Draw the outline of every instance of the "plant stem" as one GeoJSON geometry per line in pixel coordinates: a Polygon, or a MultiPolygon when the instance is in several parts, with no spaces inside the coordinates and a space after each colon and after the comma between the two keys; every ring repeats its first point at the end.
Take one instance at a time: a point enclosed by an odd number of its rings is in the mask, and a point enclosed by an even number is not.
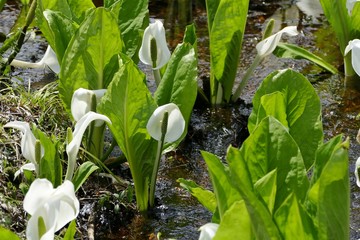
{"type": "Polygon", "coordinates": [[[253,73],[258,65],[260,64],[263,59],[263,58],[258,55],[256,55],[255,59],[247,70],[239,85],[235,91],[231,99],[233,103],[234,102],[240,97],[240,96],[250,77],[253,73]]]}
{"type": "Polygon", "coordinates": [[[160,70],[158,69],[153,69],[153,73],[156,85],[156,86],[160,86],[159,85],[161,81],[161,77],[160,70]]]}
{"type": "Polygon", "coordinates": [[[159,141],[158,140],[158,145],[157,152],[153,169],[152,176],[151,175],[150,190],[149,203],[150,207],[153,207],[154,205],[155,195],[155,191],[157,175],[159,167],[160,160],[162,155],[162,151],[164,143],[164,141],[167,129],[168,121],[168,112],[165,112],[164,115],[162,122],[161,129],[161,137],[159,141]]]}

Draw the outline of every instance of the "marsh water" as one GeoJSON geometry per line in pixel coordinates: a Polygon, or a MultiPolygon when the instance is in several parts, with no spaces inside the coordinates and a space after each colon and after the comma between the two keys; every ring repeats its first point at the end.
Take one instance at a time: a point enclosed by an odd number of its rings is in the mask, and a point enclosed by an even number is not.
{"type": "MultiPolygon", "coordinates": [[[[156,198],[156,207],[148,216],[119,214],[111,217],[106,214],[118,214],[113,211],[102,213],[98,212],[99,216],[95,216],[95,226],[102,226],[101,231],[94,234],[100,239],[154,239],[156,234],[161,232],[161,239],[197,239],[199,226],[211,221],[211,214],[190,195],[180,187],[176,180],[180,178],[190,179],[207,188],[211,187],[205,164],[200,154],[200,150],[206,150],[224,158],[228,145],[240,146],[247,135],[246,122],[251,110],[251,99],[262,80],[272,71],[287,68],[291,68],[303,73],[313,84],[322,102],[325,140],[342,133],[346,137],[350,138],[351,146],[349,152],[351,195],[350,231],[352,240],[360,238],[360,189],[355,185],[354,168],[355,161],[360,155],[360,146],[356,143],[355,138],[360,125],[356,117],[360,111],[360,96],[359,91],[350,87],[344,88],[344,81],[341,75],[332,75],[304,60],[279,59],[271,55],[258,67],[241,97],[243,102],[226,108],[210,108],[200,102],[196,105],[190,123],[188,136],[175,152],[167,154],[162,160],[159,173],[156,198]]],[[[301,36],[285,40],[299,45],[321,56],[341,70],[342,59],[334,35],[321,14],[321,8],[304,9],[298,2],[289,0],[281,1],[265,1],[251,0],[237,80],[239,80],[255,56],[255,46],[261,37],[261,32],[266,22],[271,18],[276,19],[275,31],[289,25],[295,25],[302,30],[301,36]]],[[[181,40],[186,25],[194,22],[197,30],[199,53],[199,84],[206,83],[209,73],[209,57],[206,14],[204,1],[168,0],[150,1],[150,18],[163,19],[167,33],[167,37],[170,48],[174,49],[181,40]]],[[[47,71],[41,70],[17,70],[13,73],[14,79],[22,79],[26,84],[30,81],[34,88],[54,80],[55,76],[47,71]]],[[[33,61],[40,59],[47,45],[38,33],[34,38],[28,39],[18,58],[33,61]]],[[[0,17],[0,30],[8,33],[19,12],[19,7],[15,1],[8,1],[0,17]]],[[[87,219],[95,204],[86,201],[83,205],[81,218],[87,219]]],[[[148,76],[150,83],[152,78],[150,72],[148,76]]]]}

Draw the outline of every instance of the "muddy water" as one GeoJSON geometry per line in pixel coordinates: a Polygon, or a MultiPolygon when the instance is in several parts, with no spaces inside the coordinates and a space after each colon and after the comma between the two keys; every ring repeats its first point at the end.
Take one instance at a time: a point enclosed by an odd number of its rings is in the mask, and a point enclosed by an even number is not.
{"type": "MultiPolygon", "coordinates": [[[[246,128],[246,119],[251,110],[250,105],[252,97],[261,80],[274,70],[286,68],[292,68],[305,74],[313,84],[321,99],[323,107],[323,115],[325,136],[326,140],[340,133],[351,139],[351,147],[349,153],[351,185],[351,239],[360,239],[360,189],[356,186],[353,174],[355,161],[360,154],[360,147],[355,140],[356,133],[360,126],[359,122],[355,119],[360,110],[360,97],[358,91],[344,90],[342,76],[326,74],[318,68],[303,60],[278,59],[270,55],[256,71],[242,97],[245,103],[227,108],[213,109],[198,105],[194,111],[186,140],[180,145],[177,151],[166,155],[162,160],[157,188],[156,207],[148,216],[135,215],[132,219],[129,215],[121,216],[128,219],[122,224],[113,223],[112,231],[94,234],[102,239],[148,239],[155,236],[151,234],[162,232],[162,239],[172,238],[181,239],[198,239],[197,228],[211,220],[211,214],[186,192],[179,187],[175,179],[182,178],[192,179],[204,187],[211,188],[205,164],[200,155],[200,150],[205,150],[224,157],[226,149],[229,145],[240,146],[247,135],[246,128]]],[[[287,25],[296,25],[304,32],[301,36],[286,40],[300,45],[323,57],[341,69],[341,57],[329,27],[315,8],[302,11],[290,0],[282,1],[251,1],[246,33],[243,46],[242,58],[239,64],[238,81],[255,56],[254,47],[261,37],[261,32],[264,23],[270,18],[278,20],[277,30],[287,25]]],[[[182,1],[150,1],[150,17],[164,20],[170,47],[173,49],[182,38],[183,30],[188,23],[195,22],[198,34],[200,82],[207,80],[209,69],[209,58],[206,19],[206,13],[203,1],[195,0],[189,3],[182,1]]],[[[41,58],[42,54],[46,47],[41,36],[37,35],[35,39],[29,39],[19,56],[20,59],[36,61],[41,58]]],[[[7,33],[15,20],[19,9],[15,1],[8,1],[5,10],[6,17],[0,14],[0,30],[7,33]]],[[[29,81],[48,81],[50,72],[44,71],[25,70],[13,72],[13,76],[29,81]]],[[[84,205],[82,212],[90,212],[91,203],[84,205]]],[[[102,213],[101,219],[112,218],[102,213]]],[[[119,215],[119,223],[123,220],[119,215]]]]}

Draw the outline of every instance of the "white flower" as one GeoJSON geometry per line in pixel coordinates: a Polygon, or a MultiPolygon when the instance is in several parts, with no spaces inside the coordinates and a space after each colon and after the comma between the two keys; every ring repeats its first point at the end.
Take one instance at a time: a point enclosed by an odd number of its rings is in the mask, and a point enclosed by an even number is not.
{"type": "Polygon", "coordinates": [[[297,27],[295,26],[290,26],[283,28],[283,29],[276,33],[263,40],[256,45],[256,49],[260,57],[264,57],[272,53],[275,49],[280,41],[282,34],[285,33],[291,36],[299,35],[298,34],[297,27]]]}
{"type": "Polygon", "coordinates": [[[154,70],[159,69],[165,65],[169,61],[171,54],[167,46],[165,35],[165,30],[161,21],[155,19],[155,22],[151,24],[145,29],[141,47],[139,51],[139,57],[141,61],[145,64],[152,66],[154,70]],[[157,55],[156,58],[156,62],[154,65],[152,59],[156,56],[151,56],[151,43],[152,39],[155,39],[156,45],[156,51],[157,55]]]}
{"type": "Polygon", "coordinates": [[[77,156],[80,147],[83,135],[86,129],[91,122],[96,120],[105,121],[109,123],[111,123],[110,119],[107,116],[90,111],[90,112],[87,113],[76,123],[75,128],[73,133],[73,137],[70,143],[66,146],[66,150],[68,157],[68,171],[66,174],[66,179],[71,181],[74,170],[77,156]]]}
{"type": "Polygon", "coordinates": [[[76,218],[79,212],[79,202],[75,195],[74,186],[72,182],[66,181],[61,185],[54,189],[50,181],[46,179],[36,179],[31,185],[23,201],[24,210],[31,215],[26,230],[26,235],[28,240],[40,240],[54,239],[54,233],[64,227],[69,222],[76,218]],[[45,225],[39,227],[42,223],[45,225]]]}
{"type": "Polygon", "coordinates": [[[207,223],[199,228],[200,234],[199,240],[211,240],[215,235],[218,229],[219,225],[220,224],[212,223],[207,223]]]}
{"type": "Polygon", "coordinates": [[[359,157],[356,162],[355,166],[355,170],[354,172],[356,179],[356,183],[359,188],[360,186],[359,172],[360,170],[360,157],[359,157]]]}
{"type": "Polygon", "coordinates": [[[356,2],[360,1],[360,0],[347,0],[346,5],[347,9],[349,14],[351,14],[353,8],[356,2]]]}
{"type": "Polygon", "coordinates": [[[182,115],[180,110],[177,105],[173,103],[168,103],[170,104],[163,105],[159,107],[154,111],[147,124],[146,128],[149,133],[155,140],[160,141],[162,133],[161,134],[162,124],[165,112],[168,112],[168,119],[167,128],[165,136],[164,141],[168,143],[174,142],[180,138],[184,131],[185,127],[185,121],[182,115]]]}
{"type": "Polygon", "coordinates": [[[9,64],[16,67],[27,68],[44,68],[47,66],[54,72],[57,74],[60,72],[60,66],[55,53],[52,48],[48,45],[47,49],[43,57],[40,61],[35,63],[18,60],[15,59],[9,64]]]}
{"type": "Polygon", "coordinates": [[[93,96],[95,95],[96,99],[96,103],[98,103],[103,95],[105,94],[106,90],[107,89],[91,90],[86,89],[82,88],[78,88],[74,93],[72,97],[71,106],[71,112],[73,117],[75,121],[79,121],[84,115],[90,111],[91,111],[93,96]]]}
{"type": "Polygon", "coordinates": [[[345,49],[344,54],[345,55],[347,55],[351,49],[352,52],[352,57],[351,55],[352,61],[352,65],[355,72],[360,76],[360,41],[359,39],[355,39],[350,41],[349,42],[345,49]]]}
{"type": "MultiPolygon", "coordinates": [[[[36,162],[35,149],[36,139],[31,130],[30,129],[29,123],[20,121],[15,121],[7,123],[4,127],[5,128],[13,128],[21,131],[21,149],[23,157],[31,162],[22,166],[15,174],[15,178],[24,170],[37,171],[38,165],[37,160],[36,162]]],[[[41,145],[41,159],[44,155],[44,149],[41,145]]]]}

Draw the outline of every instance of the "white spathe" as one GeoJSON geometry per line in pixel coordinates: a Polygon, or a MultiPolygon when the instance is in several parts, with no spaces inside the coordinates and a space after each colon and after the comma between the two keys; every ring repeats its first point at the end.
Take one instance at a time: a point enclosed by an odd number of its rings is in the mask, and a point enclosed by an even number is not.
{"type": "Polygon", "coordinates": [[[207,223],[199,228],[200,234],[199,240],[212,240],[215,235],[218,229],[219,225],[220,224],[212,223],[207,223]]]}
{"type": "Polygon", "coordinates": [[[356,73],[360,76],[360,41],[359,39],[355,39],[350,41],[349,42],[345,49],[344,54],[345,55],[347,55],[351,50],[352,52],[351,59],[353,68],[356,73]]]}
{"type": "Polygon", "coordinates": [[[73,137],[70,143],[66,146],[66,150],[68,157],[68,169],[69,173],[66,174],[66,179],[71,181],[74,170],[76,161],[76,157],[78,153],[81,143],[83,135],[86,129],[91,122],[97,120],[103,121],[107,122],[111,124],[110,120],[107,116],[90,111],[90,112],[87,113],[76,123],[75,128],[73,133],[73,137]]]}
{"type": "Polygon", "coordinates": [[[180,110],[177,105],[173,103],[169,103],[161,106],[156,109],[153,113],[148,122],[146,127],[148,132],[152,137],[158,141],[162,140],[161,139],[161,133],[162,123],[164,116],[165,112],[168,112],[168,121],[167,128],[164,140],[164,142],[170,143],[174,142],[180,138],[184,131],[185,127],[185,121],[183,116],[180,110]]]}
{"type": "Polygon", "coordinates": [[[356,162],[355,166],[355,170],[354,172],[356,179],[356,183],[359,188],[360,186],[359,172],[360,168],[360,157],[359,157],[356,162]]]}
{"type": "Polygon", "coordinates": [[[31,185],[24,199],[23,204],[24,210],[31,215],[27,226],[26,233],[27,239],[32,240],[46,240],[54,239],[54,233],[64,227],[69,222],[76,218],[79,212],[80,205],[78,200],[75,195],[74,184],[70,181],[66,181],[61,185],[54,189],[52,183],[46,179],[35,179],[31,185]],[[39,218],[41,217],[45,224],[45,233],[41,236],[39,236],[39,218]]]}
{"type": "Polygon", "coordinates": [[[101,97],[106,93],[106,89],[92,90],[85,89],[83,88],[78,88],[74,93],[72,97],[71,104],[71,112],[73,117],[75,121],[79,121],[84,115],[90,111],[91,111],[92,103],[93,96],[95,95],[96,99],[96,104],[100,101],[101,97]]]}
{"type": "Polygon", "coordinates": [[[265,57],[271,54],[275,49],[280,41],[282,34],[284,34],[284,33],[290,36],[295,36],[299,34],[299,33],[296,26],[287,26],[278,32],[274,34],[263,40],[256,45],[256,49],[259,56],[261,57],[265,57]]]}
{"type": "Polygon", "coordinates": [[[145,30],[144,33],[141,46],[139,52],[139,58],[143,63],[148,65],[153,66],[151,54],[151,39],[155,39],[156,42],[157,52],[156,62],[154,70],[159,69],[165,65],[169,61],[171,54],[168,48],[165,35],[165,30],[162,22],[156,19],[155,22],[150,24],[145,30]]]}
{"type": "MultiPolygon", "coordinates": [[[[15,174],[15,179],[24,169],[32,171],[37,169],[37,167],[38,163],[36,162],[35,149],[36,139],[31,130],[30,129],[29,123],[20,121],[12,121],[3,126],[5,127],[3,128],[13,128],[19,130],[21,133],[21,149],[23,157],[31,162],[22,166],[15,174]]],[[[44,149],[41,145],[41,159],[44,155],[44,149]]]]}
{"type": "Polygon", "coordinates": [[[351,14],[356,2],[360,1],[360,0],[347,0],[346,4],[346,8],[347,8],[349,14],[351,14]]]}
{"type": "Polygon", "coordinates": [[[25,68],[44,68],[47,66],[54,72],[57,74],[60,72],[60,66],[55,53],[52,48],[48,45],[47,49],[43,57],[40,61],[35,63],[18,60],[14,59],[10,64],[11,66],[25,68]]]}

